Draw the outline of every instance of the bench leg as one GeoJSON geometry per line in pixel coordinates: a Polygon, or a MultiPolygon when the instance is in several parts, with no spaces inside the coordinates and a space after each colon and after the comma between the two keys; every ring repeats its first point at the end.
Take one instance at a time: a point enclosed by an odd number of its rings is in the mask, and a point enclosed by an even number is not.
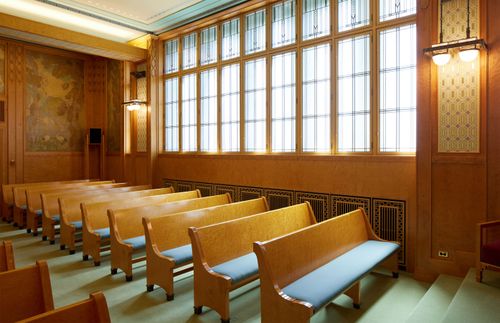
{"type": "Polygon", "coordinates": [[[221,323],[230,323],[230,319],[222,319],[221,317],[221,323]]]}
{"type": "Polygon", "coordinates": [[[97,266],[95,267],[100,266],[101,262],[100,264],[100,261],[94,261],[94,266],[97,266]]]}
{"type": "Polygon", "coordinates": [[[119,269],[116,268],[111,268],[111,275],[113,275],[117,274],[117,270],[119,269]]]}
{"type": "Polygon", "coordinates": [[[483,268],[478,268],[480,267],[476,268],[476,281],[478,282],[482,282],[483,276],[483,268]]]}
{"type": "Polygon", "coordinates": [[[399,278],[399,273],[397,272],[392,272],[392,277],[396,279],[399,278]]]}
{"type": "Polygon", "coordinates": [[[69,253],[71,255],[75,254],[76,250],[71,250],[70,248],[69,253]]]}
{"type": "Polygon", "coordinates": [[[32,230],[29,228],[27,230],[26,228],[26,232],[29,234],[30,234],[32,230]]]}
{"type": "Polygon", "coordinates": [[[361,308],[360,307],[360,282],[358,281],[350,288],[344,293],[353,300],[353,307],[357,309],[361,308]]]}
{"type": "Polygon", "coordinates": [[[150,292],[154,290],[154,285],[152,284],[148,284],[147,286],[146,284],[147,290],[147,292],[150,292]]]}
{"type": "Polygon", "coordinates": [[[63,244],[60,245],[60,250],[65,250],[66,246],[63,244]]]}
{"type": "Polygon", "coordinates": [[[202,310],[203,306],[196,306],[192,307],[194,308],[194,312],[197,316],[198,315],[202,314],[202,310]]]}
{"type": "Polygon", "coordinates": [[[50,240],[50,245],[54,245],[55,244],[55,240],[50,240]]]}
{"type": "Polygon", "coordinates": [[[129,282],[133,280],[133,276],[131,275],[126,275],[126,277],[125,277],[127,282],[129,282]]]}
{"type": "Polygon", "coordinates": [[[166,296],[166,300],[169,301],[175,300],[174,299],[174,294],[168,294],[167,292],[166,296]]]}
{"type": "Polygon", "coordinates": [[[42,236],[42,241],[47,241],[47,236],[42,236]]]}
{"type": "Polygon", "coordinates": [[[89,258],[89,256],[87,255],[82,255],[82,259],[83,261],[87,261],[89,258]]]}

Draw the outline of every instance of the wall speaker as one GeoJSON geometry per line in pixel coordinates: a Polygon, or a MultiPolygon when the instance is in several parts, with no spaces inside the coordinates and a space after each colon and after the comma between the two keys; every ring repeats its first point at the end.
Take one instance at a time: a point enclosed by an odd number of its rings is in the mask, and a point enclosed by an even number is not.
{"type": "Polygon", "coordinates": [[[100,128],[89,128],[89,144],[101,144],[101,135],[102,129],[100,128]]]}

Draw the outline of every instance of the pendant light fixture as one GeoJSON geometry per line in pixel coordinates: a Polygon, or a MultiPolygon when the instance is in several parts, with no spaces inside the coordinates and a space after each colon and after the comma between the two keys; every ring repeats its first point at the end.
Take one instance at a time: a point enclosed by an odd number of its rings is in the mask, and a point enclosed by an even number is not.
{"type": "Polygon", "coordinates": [[[470,37],[470,0],[467,0],[467,17],[466,38],[464,39],[447,42],[443,42],[443,2],[450,1],[454,0],[440,0],[440,43],[424,49],[424,53],[431,55],[433,60],[436,65],[441,66],[447,64],[451,58],[450,49],[458,49],[460,59],[465,62],[470,62],[475,60],[479,56],[479,51],[483,48],[487,49],[487,45],[484,39],[479,39],[476,37],[470,37]]]}

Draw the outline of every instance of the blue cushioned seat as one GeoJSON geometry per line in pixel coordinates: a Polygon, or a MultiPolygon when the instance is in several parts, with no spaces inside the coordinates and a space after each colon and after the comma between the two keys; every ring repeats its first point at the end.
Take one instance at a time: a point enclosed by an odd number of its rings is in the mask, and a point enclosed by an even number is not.
{"type": "Polygon", "coordinates": [[[236,258],[224,263],[212,267],[212,270],[217,273],[228,276],[232,279],[232,283],[234,284],[254,275],[258,274],[258,263],[256,255],[254,253],[250,253],[243,256],[236,258]]]}
{"type": "Polygon", "coordinates": [[[145,248],[145,236],[143,235],[144,236],[139,236],[132,238],[130,238],[122,241],[125,243],[131,245],[134,250],[142,249],[145,248]]]}
{"type": "Polygon", "coordinates": [[[320,309],[348,288],[355,282],[368,273],[382,261],[386,259],[395,251],[399,249],[397,243],[368,240],[351,250],[326,264],[307,274],[294,282],[283,288],[283,292],[287,295],[296,299],[307,302],[313,305],[315,311],[320,309]]]}
{"type": "Polygon", "coordinates": [[[52,216],[52,220],[56,222],[57,223],[59,223],[60,219],[60,216],[57,214],[52,216]]]}
{"type": "Polygon", "coordinates": [[[42,216],[43,212],[41,209],[39,209],[35,211],[35,215],[39,217],[42,216]]]}
{"type": "Polygon", "coordinates": [[[102,229],[98,229],[94,230],[94,233],[98,234],[101,238],[109,238],[110,236],[110,229],[108,228],[100,228],[102,229]]]}
{"type": "Polygon", "coordinates": [[[23,205],[21,205],[20,208],[24,210],[28,209],[27,208],[27,205],[25,204],[23,205]]]}
{"type": "Polygon", "coordinates": [[[192,260],[192,249],[190,244],[183,246],[163,251],[160,253],[163,255],[174,259],[176,265],[182,264],[192,260]]]}
{"type": "Polygon", "coordinates": [[[71,225],[75,227],[77,229],[82,229],[82,221],[73,221],[75,222],[71,222],[71,225]]]}

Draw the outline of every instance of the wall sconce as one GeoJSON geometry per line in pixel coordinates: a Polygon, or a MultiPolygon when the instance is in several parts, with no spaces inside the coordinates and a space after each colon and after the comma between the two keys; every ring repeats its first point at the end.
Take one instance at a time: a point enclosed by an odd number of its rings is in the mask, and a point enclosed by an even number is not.
{"type": "Polygon", "coordinates": [[[136,111],[140,109],[142,107],[140,106],[147,103],[147,102],[142,100],[136,99],[132,99],[132,100],[122,103],[127,109],[129,111],[136,111]]]}
{"type": "MultiPolygon", "coordinates": [[[[147,102],[143,100],[136,99],[132,99],[130,100],[122,103],[122,105],[126,107],[128,111],[136,111],[140,109],[142,104],[143,105],[147,103],[147,102]]],[[[130,72],[130,75],[134,76],[137,79],[141,78],[146,77],[146,71],[133,71],[135,72],[130,72]]]]}
{"type": "Polygon", "coordinates": [[[441,66],[446,64],[451,60],[450,49],[459,48],[459,56],[462,61],[466,62],[470,62],[476,59],[479,54],[480,49],[484,48],[487,49],[487,45],[484,39],[479,39],[475,37],[470,38],[470,0],[467,0],[467,19],[466,38],[461,40],[456,40],[448,42],[443,42],[443,2],[452,0],[440,0],[440,40],[439,44],[435,44],[430,47],[423,50],[425,54],[432,55],[433,60],[436,65],[441,66]]]}

